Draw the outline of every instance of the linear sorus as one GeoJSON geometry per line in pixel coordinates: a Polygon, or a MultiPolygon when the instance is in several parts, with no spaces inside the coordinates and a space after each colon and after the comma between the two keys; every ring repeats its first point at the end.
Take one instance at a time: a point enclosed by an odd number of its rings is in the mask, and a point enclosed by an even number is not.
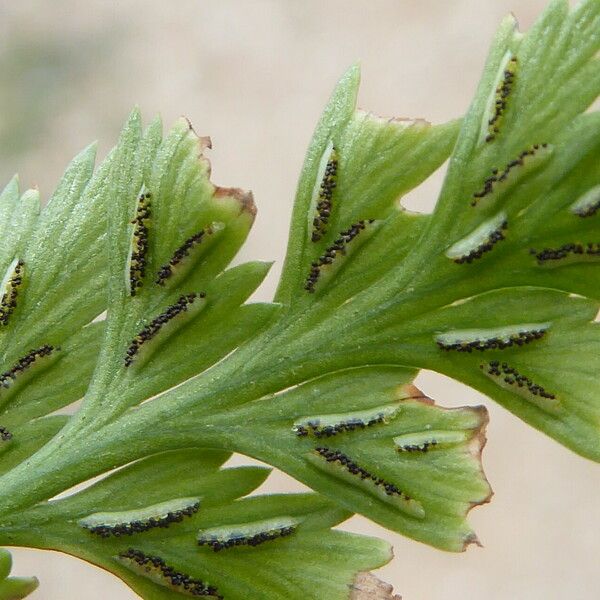
{"type": "Polygon", "coordinates": [[[315,242],[319,241],[326,232],[332,209],[333,194],[337,184],[338,166],[338,156],[335,147],[330,143],[325,152],[319,171],[318,176],[319,186],[316,192],[316,197],[313,202],[315,206],[313,214],[311,241],[315,242]]]}
{"type": "MultiPolygon", "coordinates": [[[[176,317],[190,312],[192,305],[198,310],[204,306],[204,302],[202,302],[206,295],[204,292],[183,295],[174,303],[149,323],[136,335],[127,348],[124,363],[126,367],[130,366],[138,357],[143,347],[147,348],[149,343],[156,338],[161,333],[166,333],[174,331],[175,327],[168,328],[176,317]]],[[[163,334],[161,337],[164,340],[167,336],[163,334]]],[[[178,319],[180,326],[182,323],[178,319]]]]}
{"type": "Polygon", "coordinates": [[[318,438],[325,437],[330,437],[345,432],[349,432],[360,430],[380,424],[384,424],[388,422],[397,415],[400,410],[400,404],[394,404],[395,405],[382,406],[369,409],[348,414],[336,414],[322,415],[307,417],[297,421],[293,425],[293,430],[297,436],[302,437],[310,436],[318,438]]]}
{"type": "Polygon", "coordinates": [[[470,263],[477,259],[481,258],[485,253],[491,251],[497,243],[505,239],[505,232],[508,225],[506,213],[502,212],[494,217],[486,221],[479,226],[467,236],[458,241],[448,248],[445,254],[457,264],[470,263]]]}
{"type": "Polygon", "coordinates": [[[488,350],[500,350],[516,346],[521,346],[543,338],[551,323],[537,323],[535,324],[521,324],[489,329],[479,329],[457,330],[439,334],[435,337],[438,347],[446,351],[471,352],[475,350],[481,351],[488,350]]]}
{"type": "Polygon", "coordinates": [[[507,163],[503,170],[493,169],[490,176],[485,179],[482,188],[474,193],[471,200],[471,206],[476,207],[482,199],[493,195],[499,187],[506,186],[512,183],[517,179],[518,175],[523,176],[543,163],[550,155],[552,148],[546,143],[536,144],[521,152],[517,158],[507,163]]]}
{"type": "Polygon", "coordinates": [[[468,432],[459,430],[428,430],[409,433],[394,437],[393,440],[398,452],[415,453],[425,453],[434,448],[443,448],[460,444],[468,441],[470,436],[468,432]]]}
{"type": "Polygon", "coordinates": [[[491,116],[487,121],[487,133],[485,137],[486,142],[492,141],[500,131],[500,127],[514,83],[517,66],[517,58],[507,53],[502,62],[498,80],[492,100],[491,112],[491,116]]]}
{"type": "Polygon", "coordinates": [[[362,467],[341,451],[324,447],[317,447],[314,452],[308,454],[307,459],[318,468],[353,485],[359,485],[368,492],[381,500],[398,508],[409,516],[421,519],[426,515],[421,503],[408,495],[392,483],[362,467]]]}
{"type": "Polygon", "coordinates": [[[164,285],[176,273],[180,271],[185,263],[187,258],[192,254],[197,254],[200,247],[205,247],[208,241],[217,233],[224,229],[224,223],[213,223],[186,239],[174,252],[168,263],[164,264],[159,270],[155,282],[160,285],[164,285]]]}
{"type": "Polygon", "coordinates": [[[545,248],[541,250],[530,249],[530,254],[535,256],[539,265],[552,265],[561,266],[561,265],[600,259],[600,243],[596,242],[580,243],[567,243],[555,248],[545,248]]]}
{"type": "Polygon", "coordinates": [[[590,189],[575,201],[570,207],[571,212],[576,215],[583,218],[594,216],[600,208],[600,184],[590,189]]]}
{"type": "Polygon", "coordinates": [[[0,440],[3,441],[10,441],[13,437],[11,432],[6,428],[2,426],[0,426],[0,440]]]}
{"type": "Polygon", "coordinates": [[[131,296],[135,296],[138,290],[142,285],[146,270],[149,242],[148,238],[149,232],[149,224],[151,216],[151,195],[144,186],[138,196],[136,207],[135,217],[131,222],[132,228],[130,249],[128,263],[128,275],[127,279],[129,292],[131,296]]]}
{"type": "Polygon", "coordinates": [[[480,366],[484,373],[502,387],[512,391],[546,411],[556,413],[560,407],[560,402],[554,393],[547,390],[539,384],[534,382],[531,378],[521,373],[509,365],[505,362],[494,360],[480,366]]]}
{"type": "Polygon", "coordinates": [[[210,547],[215,552],[235,547],[244,546],[254,547],[267,542],[289,536],[295,532],[299,521],[288,516],[277,518],[247,523],[223,526],[199,530],[197,539],[198,545],[210,547]]]}
{"type": "Polygon", "coordinates": [[[40,360],[53,354],[56,349],[53,345],[46,344],[38,348],[30,350],[27,354],[17,361],[11,368],[0,375],[0,386],[4,388],[9,388],[15,381],[20,379],[21,374],[29,370],[35,365],[39,364],[40,360]]]}
{"type": "Polygon", "coordinates": [[[177,570],[158,556],[148,555],[141,551],[130,547],[127,551],[120,553],[116,559],[134,572],[149,579],[154,582],[186,596],[197,597],[208,597],[223,600],[216,587],[177,570]]]}
{"type": "Polygon", "coordinates": [[[317,285],[326,273],[330,278],[336,271],[336,267],[339,268],[341,257],[345,256],[349,253],[348,246],[362,232],[376,222],[372,219],[359,221],[340,233],[338,238],[329,246],[326,249],[321,256],[311,263],[311,268],[309,274],[306,279],[304,289],[311,293],[315,292],[317,285]]]}
{"type": "Polygon", "coordinates": [[[171,524],[178,523],[198,512],[200,504],[199,498],[179,498],[150,506],[133,510],[117,512],[95,513],[79,520],[80,525],[92,533],[104,538],[138,534],[152,529],[169,527],[171,524]]]}
{"type": "Polygon", "coordinates": [[[8,268],[0,286],[0,291],[2,295],[0,299],[0,325],[7,325],[10,317],[16,308],[19,291],[23,283],[24,267],[24,262],[19,259],[14,259],[8,268]]]}

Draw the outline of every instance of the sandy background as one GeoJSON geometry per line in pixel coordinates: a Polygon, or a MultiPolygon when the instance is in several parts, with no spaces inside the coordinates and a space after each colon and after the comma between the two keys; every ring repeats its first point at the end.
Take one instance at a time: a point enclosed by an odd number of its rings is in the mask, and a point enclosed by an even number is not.
{"type": "MultiPolygon", "coordinates": [[[[253,189],[259,209],[258,221],[240,258],[277,259],[277,264],[259,297],[269,299],[281,265],[296,179],[311,131],[335,81],[349,64],[360,59],[364,75],[359,104],[380,114],[427,118],[437,123],[464,113],[476,84],[492,34],[503,15],[513,9],[525,29],[545,4],[544,0],[320,0],[298,1],[204,0],[153,1],[0,0],[0,181],[19,171],[24,185],[37,185],[48,196],[67,161],[90,140],[99,139],[101,156],[112,145],[131,106],[138,102],[147,118],[160,111],[166,123],[185,113],[199,133],[212,135],[215,149],[210,153],[215,182],[253,189]]],[[[406,600],[555,600],[593,600],[600,590],[600,470],[594,464],[571,454],[468,388],[429,372],[419,376],[421,387],[441,403],[449,406],[485,402],[491,413],[488,445],[484,455],[486,470],[496,492],[492,504],[470,513],[484,546],[458,556],[442,553],[385,531],[357,517],[346,525],[352,530],[384,536],[395,544],[396,560],[380,572],[406,600]]],[[[123,600],[136,598],[120,581],[75,559],[54,554],[20,550],[15,553],[16,573],[38,575],[43,583],[34,600],[123,600]]],[[[407,204],[423,211],[431,207],[441,180],[436,176],[411,196],[407,204]]],[[[301,486],[278,474],[268,481],[268,490],[294,490],[301,486]]]]}

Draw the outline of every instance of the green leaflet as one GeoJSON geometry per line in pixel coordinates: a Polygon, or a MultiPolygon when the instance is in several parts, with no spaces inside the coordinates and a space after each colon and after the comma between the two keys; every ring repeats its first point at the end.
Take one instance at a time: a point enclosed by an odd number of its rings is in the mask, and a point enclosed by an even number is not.
{"type": "MultiPolygon", "coordinates": [[[[229,507],[227,511],[207,511],[203,518],[198,517],[199,531],[207,531],[215,522],[222,529],[244,522],[256,523],[287,518],[298,522],[297,530],[290,535],[252,547],[236,547],[216,553],[211,548],[196,546],[196,555],[181,550],[182,536],[174,537],[171,541],[179,551],[173,555],[172,563],[185,572],[196,568],[195,577],[212,583],[223,597],[241,600],[251,594],[255,597],[276,598],[347,598],[349,587],[359,565],[370,562],[371,568],[389,560],[389,548],[384,544],[343,532],[326,529],[338,521],[340,513],[327,508],[328,504],[315,496],[303,495],[261,496],[244,500],[229,507]]],[[[167,541],[157,539],[150,547],[154,555],[160,555],[167,541]]]]}
{"type": "Polygon", "coordinates": [[[180,424],[182,436],[193,435],[192,428],[197,427],[197,433],[277,466],[351,510],[367,514],[373,519],[417,539],[448,550],[460,550],[477,538],[464,518],[472,506],[487,501],[491,492],[481,468],[480,459],[487,416],[484,407],[445,410],[435,406],[413,386],[401,383],[409,381],[413,373],[404,369],[382,366],[341,371],[314,380],[270,398],[261,398],[235,409],[205,417],[194,425],[180,424]],[[455,443],[436,446],[423,452],[411,453],[399,452],[395,441],[398,436],[425,434],[430,431],[456,432],[461,436],[455,443]],[[364,419],[364,414],[382,414],[384,407],[395,407],[395,411],[388,410],[384,422],[364,427],[345,427],[319,435],[298,435],[297,425],[318,419],[322,422],[346,423],[364,419]],[[315,451],[318,447],[339,451],[369,473],[383,479],[384,483],[379,486],[357,474],[346,477],[342,472],[326,468],[327,464],[315,451]],[[394,485],[402,494],[386,494],[385,484],[394,485]],[[262,443],[262,435],[269,443],[262,443]]]}
{"type": "Polygon", "coordinates": [[[2,288],[2,325],[0,329],[0,377],[2,381],[0,392],[0,424],[14,435],[4,453],[3,471],[41,446],[67,421],[56,418],[31,421],[68,405],[82,397],[95,364],[101,335],[102,324],[88,325],[104,308],[106,279],[105,250],[106,179],[112,158],[108,158],[94,176],[95,147],[89,146],[72,161],[44,209],[40,211],[40,193],[36,190],[20,192],[18,178],[14,177],[0,195],[1,216],[0,271],[5,282],[10,277],[19,284],[2,288]],[[15,265],[19,265],[18,281],[14,279],[15,265]]]}
{"type": "MultiPolygon", "coordinates": [[[[460,378],[491,396],[528,422],[552,435],[571,448],[595,460],[600,457],[600,438],[598,431],[600,420],[600,407],[597,402],[595,373],[597,368],[598,327],[593,322],[597,312],[597,302],[578,297],[570,297],[561,292],[525,287],[505,289],[478,295],[460,304],[448,306],[428,315],[426,324],[424,319],[414,321],[403,333],[401,327],[395,329],[393,335],[399,335],[414,349],[414,356],[423,355],[422,362],[435,369],[460,378]],[[450,322],[454,324],[452,331],[461,330],[476,322],[483,328],[518,326],[521,319],[525,322],[551,323],[542,337],[506,347],[460,352],[431,348],[431,338],[420,333],[427,329],[432,337],[450,322]],[[494,384],[484,376],[491,360],[505,363],[551,392],[558,399],[555,408],[543,402],[541,407],[536,405],[535,398],[520,397],[518,386],[511,386],[507,389],[494,384]]],[[[491,378],[496,383],[503,383],[503,379],[491,378]]]]}
{"type": "Polygon", "coordinates": [[[0,600],[19,600],[26,597],[38,587],[38,580],[34,577],[8,577],[12,567],[12,558],[10,553],[4,549],[0,549],[0,600]]]}
{"type": "Polygon", "coordinates": [[[156,147],[156,141],[149,142],[149,133],[142,134],[139,114],[133,113],[115,153],[129,167],[115,173],[112,183],[114,194],[122,199],[109,224],[109,238],[116,249],[112,256],[112,283],[109,295],[107,330],[100,362],[84,404],[83,413],[102,400],[104,420],[149,396],[178,383],[211,365],[210,359],[196,348],[190,356],[189,340],[208,330],[226,315],[232,319],[232,329],[220,338],[213,360],[217,360],[258,328],[261,320],[269,320],[266,308],[251,328],[242,324],[244,310],[240,306],[261,282],[269,269],[266,265],[250,263],[223,273],[225,267],[244,241],[253,220],[255,211],[251,195],[236,189],[217,188],[210,182],[208,161],[197,153],[206,146],[206,140],[198,138],[187,121],[181,120],[156,147]],[[141,188],[148,197],[143,235],[148,239],[141,248],[135,241],[135,225],[131,225],[141,188]],[[143,266],[134,297],[129,284],[132,242],[143,266]],[[136,353],[148,350],[151,355],[139,368],[129,368],[132,346],[136,353]],[[210,228],[213,239],[197,244],[190,240],[210,228]],[[173,277],[161,278],[166,264],[177,270],[173,277]],[[202,305],[197,311],[181,300],[194,298],[202,305]],[[105,392],[110,381],[109,398],[105,392]]]}
{"type": "MultiPolygon", "coordinates": [[[[433,127],[424,120],[407,120],[385,119],[355,109],[359,70],[354,66],[346,74],[336,89],[318,127],[310,147],[299,184],[293,216],[286,262],[276,299],[286,303],[304,305],[303,297],[296,292],[309,272],[310,266],[343,232],[359,221],[392,217],[397,214],[397,200],[429,176],[448,156],[454,142],[458,127],[458,122],[433,127]],[[311,239],[316,191],[323,180],[319,167],[329,155],[333,145],[339,158],[331,210],[327,225],[327,232],[315,242],[311,239]]],[[[396,237],[397,247],[391,251],[401,256],[403,242],[396,237]]]]}
{"type": "MultiPolygon", "coordinates": [[[[106,271],[103,267],[104,259],[104,237],[106,208],[104,193],[106,170],[101,170],[92,178],[95,149],[91,146],[74,159],[47,205],[30,227],[28,239],[22,238],[17,246],[7,250],[6,261],[10,262],[20,246],[19,258],[25,263],[26,276],[22,296],[4,337],[3,352],[6,359],[15,358],[41,338],[57,344],[93,319],[103,308],[106,271]],[[60,253],[55,252],[57,247],[63,248],[60,253]],[[30,319],[36,319],[33,327],[30,319]]],[[[25,204],[21,210],[28,211],[25,204]]]]}
{"type": "Polygon", "coordinates": [[[270,470],[260,467],[219,468],[228,455],[222,452],[191,449],[159,454],[134,463],[108,476],[79,493],[32,508],[25,518],[44,532],[40,537],[14,527],[10,534],[35,546],[56,548],[75,554],[116,573],[144,598],[172,597],[174,591],[187,592],[165,575],[161,565],[175,570],[194,582],[186,591],[213,588],[215,596],[243,600],[252,589],[257,597],[290,598],[345,598],[348,587],[359,570],[374,568],[387,562],[391,555],[386,543],[329,529],[349,515],[315,494],[259,496],[238,500],[263,482],[270,470]],[[226,555],[198,545],[197,539],[201,531],[253,526],[287,520],[295,523],[294,531],[280,539],[267,540],[263,544],[229,549],[226,555]],[[100,535],[91,529],[104,524],[108,528],[118,526],[119,535],[100,535]],[[336,571],[328,575],[324,564],[329,552],[335,552],[336,571]],[[188,506],[193,500],[195,508],[178,519],[176,511],[188,506]],[[148,524],[150,514],[163,515],[163,523],[148,524]]]}

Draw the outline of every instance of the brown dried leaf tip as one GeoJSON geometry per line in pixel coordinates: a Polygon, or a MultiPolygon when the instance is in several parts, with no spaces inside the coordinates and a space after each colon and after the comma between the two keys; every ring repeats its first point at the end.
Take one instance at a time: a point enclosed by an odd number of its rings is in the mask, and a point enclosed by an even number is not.
{"type": "Polygon", "coordinates": [[[360,572],[356,577],[354,582],[351,587],[351,592],[348,600],[402,600],[401,595],[393,595],[393,586],[380,580],[369,572],[360,572]]]}

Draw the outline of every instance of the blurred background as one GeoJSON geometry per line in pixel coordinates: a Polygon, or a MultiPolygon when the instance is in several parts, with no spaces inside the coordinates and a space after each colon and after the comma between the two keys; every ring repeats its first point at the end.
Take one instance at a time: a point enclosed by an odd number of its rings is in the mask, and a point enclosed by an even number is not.
{"type": "MultiPolygon", "coordinates": [[[[494,29],[505,14],[513,10],[525,30],[545,5],[545,0],[305,0],[301,2],[268,0],[120,0],[0,0],[0,181],[19,171],[23,186],[38,186],[46,198],[72,155],[97,138],[101,158],[115,141],[121,125],[134,104],[140,104],[147,121],[158,111],[167,125],[182,114],[189,117],[200,135],[211,134],[214,148],[210,153],[214,182],[252,189],[259,209],[256,225],[239,259],[273,259],[277,261],[266,285],[259,292],[260,299],[270,299],[283,258],[295,184],[312,130],[336,80],[351,63],[360,60],[363,76],[359,105],[382,115],[426,118],[437,123],[463,114],[476,85],[494,29]]],[[[343,526],[351,530],[385,537],[395,545],[395,561],[377,573],[407,600],[554,600],[592,600],[600,595],[600,471],[597,466],[568,452],[470,389],[432,373],[421,373],[418,382],[424,391],[446,406],[485,403],[492,414],[484,463],[495,492],[492,504],[473,510],[470,518],[485,548],[472,547],[463,555],[445,554],[388,532],[357,517],[343,526]]],[[[42,583],[32,600],[130,600],[137,597],[112,576],[69,556],[19,549],[15,553],[15,574],[37,574],[42,583]]],[[[440,171],[404,202],[412,209],[430,210],[444,175],[440,171]]],[[[261,490],[297,490],[303,487],[281,474],[274,474],[261,490]]]]}

